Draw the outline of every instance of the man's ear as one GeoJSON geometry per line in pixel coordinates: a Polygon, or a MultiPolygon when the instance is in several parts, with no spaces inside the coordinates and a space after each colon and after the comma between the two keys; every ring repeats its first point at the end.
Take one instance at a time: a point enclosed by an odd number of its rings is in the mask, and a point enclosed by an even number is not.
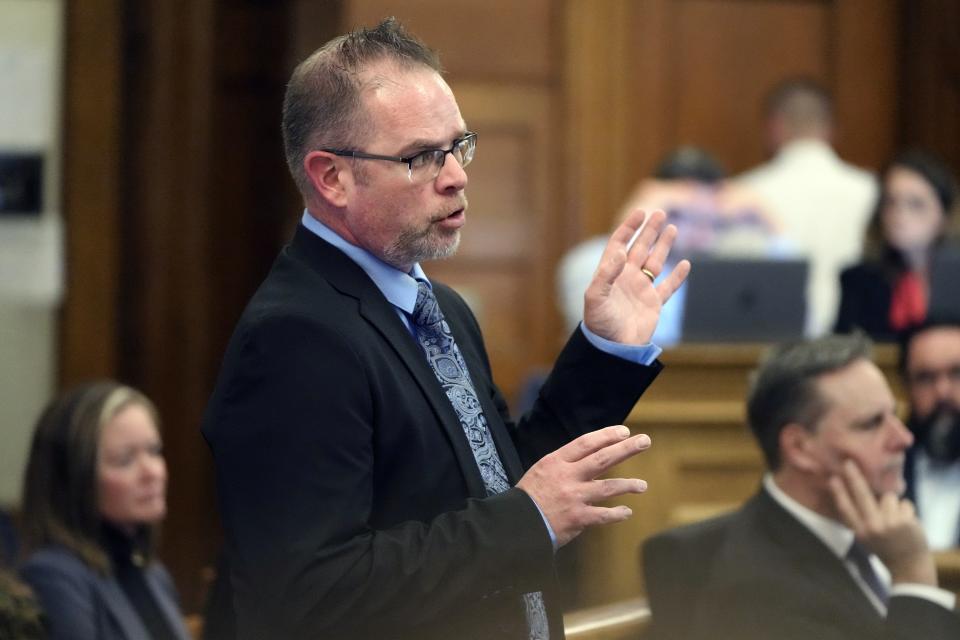
{"type": "Polygon", "coordinates": [[[303,160],[304,171],[316,194],[335,207],[342,208],[346,205],[347,195],[347,187],[352,178],[345,162],[341,161],[339,157],[327,152],[315,150],[307,153],[303,160]]]}
{"type": "Polygon", "coordinates": [[[789,423],[781,430],[779,440],[782,462],[794,468],[807,472],[818,472],[822,466],[815,452],[815,434],[805,426],[798,423],[789,423]]]}

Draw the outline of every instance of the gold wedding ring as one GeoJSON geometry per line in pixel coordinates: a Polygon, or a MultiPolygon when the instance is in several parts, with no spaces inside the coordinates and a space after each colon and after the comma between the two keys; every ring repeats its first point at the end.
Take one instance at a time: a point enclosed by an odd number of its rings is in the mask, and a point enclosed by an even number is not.
{"type": "Polygon", "coordinates": [[[644,267],[641,267],[641,272],[643,273],[653,282],[655,281],[656,277],[653,272],[648,269],[644,267]]]}

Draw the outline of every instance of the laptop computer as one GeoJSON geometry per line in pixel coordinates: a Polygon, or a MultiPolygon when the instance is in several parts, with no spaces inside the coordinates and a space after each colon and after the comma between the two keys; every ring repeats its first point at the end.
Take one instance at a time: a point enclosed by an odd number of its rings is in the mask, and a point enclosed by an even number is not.
{"type": "Polygon", "coordinates": [[[807,260],[739,259],[706,257],[702,256],[692,260],[693,268],[687,282],[682,327],[682,342],[762,342],[798,339],[803,335],[806,313],[806,288],[808,265],[807,260]]]}
{"type": "Polygon", "coordinates": [[[960,249],[953,247],[949,247],[940,251],[935,257],[930,268],[930,287],[928,316],[932,318],[946,318],[955,319],[960,318],[960,249]]]}

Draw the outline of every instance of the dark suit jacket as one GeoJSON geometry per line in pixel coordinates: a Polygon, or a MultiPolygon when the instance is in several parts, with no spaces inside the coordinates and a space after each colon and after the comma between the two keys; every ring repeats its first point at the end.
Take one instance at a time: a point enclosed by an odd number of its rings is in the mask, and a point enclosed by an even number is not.
{"type": "MultiPolygon", "coordinates": [[[[202,430],[213,452],[241,638],[526,638],[522,593],[545,590],[553,638],[563,637],[559,612],[550,605],[550,588],[555,580],[552,545],[536,505],[518,488],[489,498],[459,420],[418,345],[395,310],[360,267],[335,248],[301,227],[247,307],[229,344],[202,430]]],[[[661,366],[637,366],[593,349],[579,331],[570,339],[533,409],[518,425],[510,422],[504,400],[494,384],[478,323],[462,299],[448,287],[435,283],[434,290],[466,362],[509,479],[514,484],[531,463],[583,432],[621,422],[661,366]]]]}
{"type": "Polygon", "coordinates": [[[878,613],[842,563],[820,540],[773,500],[765,491],[761,491],[734,514],[658,534],[644,545],[644,570],[653,619],[653,637],[659,639],[720,640],[870,640],[915,639],[935,640],[960,637],[960,615],[917,597],[897,596],[891,598],[886,619],[878,613]]]}
{"type": "Polygon", "coordinates": [[[889,318],[892,295],[892,287],[881,267],[875,263],[863,263],[846,269],[840,274],[841,294],[840,305],[834,331],[841,333],[848,333],[858,327],[876,340],[892,341],[896,339],[897,331],[890,326],[889,318]]]}
{"type": "MultiPolygon", "coordinates": [[[[96,573],[72,552],[60,547],[49,547],[33,553],[21,569],[21,576],[34,592],[47,617],[49,640],[143,640],[149,637],[147,630],[116,580],[96,573]]],[[[182,640],[190,639],[179,609],[174,585],[167,571],[160,564],[154,563],[144,570],[147,585],[169,624],[170,629],[182,640]]]]}

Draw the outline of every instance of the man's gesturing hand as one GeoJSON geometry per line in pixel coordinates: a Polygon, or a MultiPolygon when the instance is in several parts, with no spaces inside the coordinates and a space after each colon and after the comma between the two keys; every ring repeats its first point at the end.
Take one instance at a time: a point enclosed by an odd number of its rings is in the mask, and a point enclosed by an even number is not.
{"type": "Polygon", "coordinates": [[[649,436],[642,434],[631,437],[626,426],[611,426],[584,435],[543,458],[531,467],[516,486],[525,491],[538,505],[555,533],[559,545],[563,546],[582,532],[586,527],[598,524],[623,521],[633,513],[627,506],[607,507],[592,506],[595,502],[629,493],[643,493],[647,488],[646,482],[639,479],[596,479],[606,470],[648,448],[651,444],[649,436]]]}
{"type": "Polygon", "coordinates": [[[886,493],[878,499],[874,495],[862,473],[853,461],[847,460],[844,464],[842,474],[832,477],[830,485],[837,508],[842,519],[854,532],[858,540],[875,553],[890,571],[893,583],[910,583],[937,586],[937,578],[934,560],[929,550],[924,532],[911,502],[900,498],[892,493],[886,493]]]}

